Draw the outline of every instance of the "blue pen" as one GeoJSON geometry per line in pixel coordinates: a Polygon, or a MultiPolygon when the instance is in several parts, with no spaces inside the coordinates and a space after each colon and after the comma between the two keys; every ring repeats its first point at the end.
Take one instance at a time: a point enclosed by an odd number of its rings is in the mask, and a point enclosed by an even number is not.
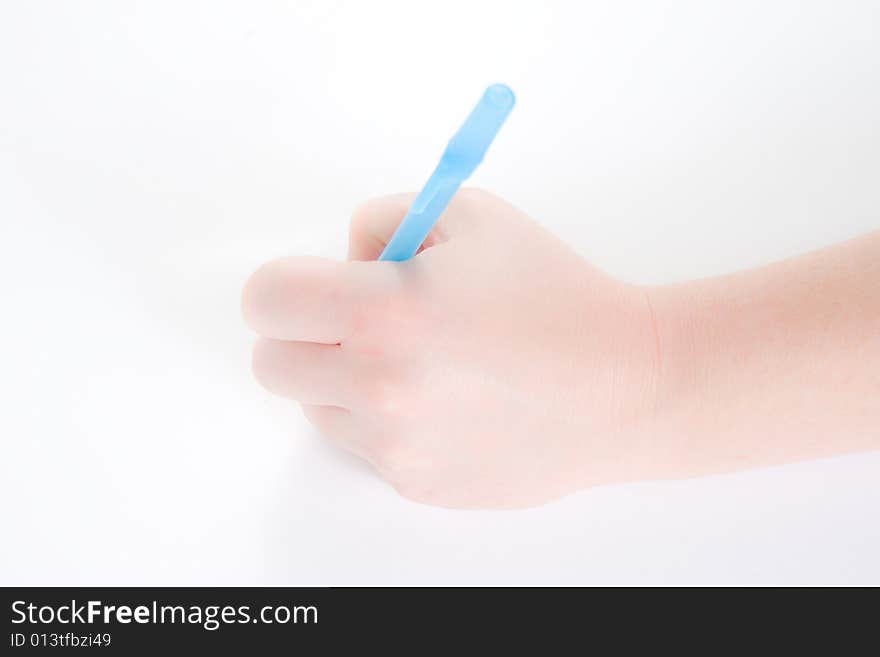
{"type": "Polygon", "coordinates": [[[501,84],[495,84],[488,87],[479,101],[456,134],[452,137],[437,167],[410,207],[406,215],[381,254],[378,260],[389,261],[405,261],[414,255],[460,186],[476,169],[514,105],[515,97],[510,88],[501,84]]]}

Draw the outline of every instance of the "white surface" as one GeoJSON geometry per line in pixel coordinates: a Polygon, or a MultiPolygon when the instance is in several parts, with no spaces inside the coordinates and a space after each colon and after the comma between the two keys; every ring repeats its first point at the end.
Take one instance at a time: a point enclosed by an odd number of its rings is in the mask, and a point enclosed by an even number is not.
{"type": "Polygon", "coordinates": [[[249,334],[238,318],[239,288],[250,270],[282,253],[343,256],[348,213],[361,198],[420,186],[455,127],[489,81],[506,81],[517,91],[520,104],[473,182],[506,196],[573,244],[596,264],[631,281],[660,282],[733,270],[811,249],[880,227],[880,43],[876,2],[603,3],[351,2],[5,2],[0,5],[0,294],[2,300],[0,462],[0,584],[880,583],[880,453],[679,483],[630,485],[590,491],[526,512],[453,512],[414,505],[312,434],[295,406],[263,393],[249,378],[249,334]]]}

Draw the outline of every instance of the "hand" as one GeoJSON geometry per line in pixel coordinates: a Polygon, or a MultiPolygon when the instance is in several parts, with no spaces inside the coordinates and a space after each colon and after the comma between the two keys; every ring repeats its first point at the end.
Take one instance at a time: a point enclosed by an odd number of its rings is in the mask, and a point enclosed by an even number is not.
{"type": "Polygon", "coordinates": [[[401,195],[370,201],[356,211],[351,225],[349,263],[294,256],[267,263],[250,278],[243,293],[243,312],[248,323],[262,336],[253,350],[253,368],[257,379],[270,391],[300,402],[307,417],[328,439],[368,460],[401,494],[416,501],[450,507],[515,507],[542,503],[589,485],[639,478],[651,471],[649,427],[656,395],[657,354],[651,305],[644,290],[612,279],[598,271],[515,208],[486,192],[464,189],[458,193],[416,257],[402,264],[374,261],[405,213],[413,196],[401,195]]]}

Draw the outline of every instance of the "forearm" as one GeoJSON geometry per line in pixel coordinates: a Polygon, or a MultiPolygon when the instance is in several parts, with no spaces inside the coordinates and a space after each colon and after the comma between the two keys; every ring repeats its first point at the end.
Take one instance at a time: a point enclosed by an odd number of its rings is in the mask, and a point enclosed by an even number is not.
{"type": "Polygon", "coordinates": [[[653,289],[649,292],[656,318],[659,360],[658,391],[653,424],[653,442],[660,471],[671,476],[688,476],[880,448],[880,231],[815,253],[734,275],[653,289]]]}

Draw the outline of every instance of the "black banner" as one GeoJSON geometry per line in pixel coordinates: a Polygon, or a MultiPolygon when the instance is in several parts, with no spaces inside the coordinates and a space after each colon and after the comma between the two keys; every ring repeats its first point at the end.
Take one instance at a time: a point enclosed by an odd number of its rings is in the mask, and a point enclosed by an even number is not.
{"type": "Polygon", "coordinates": [[[514,646],[521,652],[544,655],[562,652],[630,652],[691,646],[712,651],[714,647],[753,649],[759,636],[763,649],[790,650],[798,640],[809,637],[811,648],[840,648],[842,639],[855,640],[860,631],[869,654],[876,646],[874,605],[844,605],[850,594],[839,591],[767,590],[554,589],[366,588],[3,588],[2,595],[4,630],[0,654],[51,654],[73,650],[90,654],[202,654],[215,650],[236,654],[304,650],[303,654],[340,654],[354,647],[369,654],[391,652],[414,654],[443,650],[470,655],[476,648],[493,655],[502,646],[514,646]],[[846,633],[835,632],[833,620],[846,609],[846,633]],[[828,597],[841,599],[830,605],[828,597]]]}

